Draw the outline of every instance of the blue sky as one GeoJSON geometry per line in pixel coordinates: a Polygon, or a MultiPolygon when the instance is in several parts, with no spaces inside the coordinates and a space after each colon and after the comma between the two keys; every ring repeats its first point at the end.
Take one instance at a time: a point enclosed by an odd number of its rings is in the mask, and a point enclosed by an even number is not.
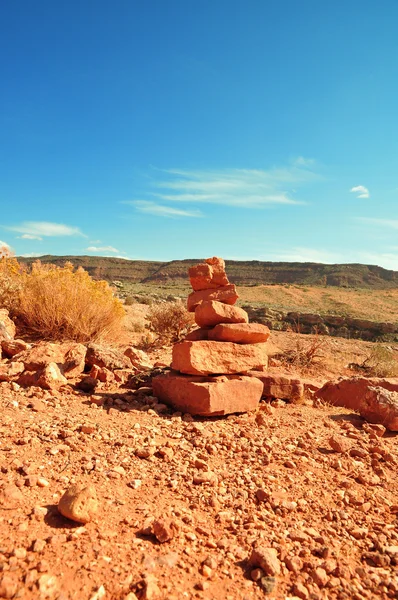
{"type": "Polygon", "coordinates": [[[63,254],[92,254],[163,260],[217,255],[233,259],[371,263],[398,270],[398,3],[394,0],[337,0],[330,2],[287,0],[78,0],[57,3],[52,0],[3,0],[0,9],[0,239],[20,255],[63,254]]]}

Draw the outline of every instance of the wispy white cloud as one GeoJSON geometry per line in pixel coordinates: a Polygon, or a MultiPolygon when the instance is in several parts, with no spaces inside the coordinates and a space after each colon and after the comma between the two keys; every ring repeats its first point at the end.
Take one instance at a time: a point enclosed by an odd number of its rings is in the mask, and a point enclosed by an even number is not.
{"type": "Polygon", "coordinates": [[[356,217],[356,220],[366,224],[380,227],[394,229],[398,229],[398,219],[373,218],[363,217],[356,217]]]}
{"type": "Polygon", "coordinates": [[[176,218],[177,217],[201,217],[203,216],[201,212],[197,210],[190,210],[178,209],[171,207],[160,205],[150,201],[127,201],[123,204],[129,204],[134,206],[138,211],[156,216],[176,218]]]}
{"type": "Polygon", "coordinates": [[[104,246],[100,247],[94,246],[90,246],[86,248],[86,251],[91,252],[109,252],[118,254],[120,251],[117,249],[111,246],[104,246]]]}
{"type": "Polygon", "coordinates": [[[26,258],[38,258],[44,255],[40,253],[30,252],[32,253],[28,253],[22,254],[19,256],[26,258]]]}
{"type": "Polygon", "coordinates": [[[23,234],[26,236],[34,236],[34,238],[30,237],[24,239],[36,239],[44,237],[78,236],[85,236],[80,230],[79,228],[57,223],[41,221],[38,222],[34,221],[25,221],[18,225],[5,227],[8,230],[23,234]]]}
{"type": "Polygon", "coordinates": [[[316,163],[315,159],[311,158],[307,158],[302,156],[298,156],[293,162],[294,165],[299,167],[303,167],[307,168],[314,167],[316,163]]]}
{"type": "Polygon", "coordinates": [[[356,198],[369,198],[370,196],[369,190],[365,186],[361,185],[353,187],[350,190],[350,192],[357,194],[356,198]]]}
{"type": "Polygon", "coordinates": [[[320,176],[308,167],[313,164],[313,159],[298,158],[290,166],[282,168],[272,168],[267,170],[255,169],[239,169],[197,170],[175,169],[159,170],[163,175],[162,181],[156,180],[153,184],[159,191],[149,191],[152,195],[156,196],[159,200],[190,203],[206,203],[251,208],[260,208],[271,205],[291,205],[306,204],[301,200],[295,199],[292,187],[319,180],[320,176]]]}
{"type": "Polygon", "coordinates": [[[43,238],[42,237],[38,235],[28,234],[24,234],[20,236],[16,236],[20,239],[37,240],[42,241],[43,238]]]}

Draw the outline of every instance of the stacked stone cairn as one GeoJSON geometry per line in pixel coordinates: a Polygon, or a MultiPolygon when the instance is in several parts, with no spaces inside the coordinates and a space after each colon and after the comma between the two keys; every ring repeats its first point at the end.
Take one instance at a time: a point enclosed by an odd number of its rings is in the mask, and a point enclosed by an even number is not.
{"type": "Polygon", "coordinates": [[[189,333],[183,341],[173,346],[171,372],[153,379],[153,392],[159,399],[183,412],[202,416],[219,415],[250,411],[257,407],[263,392],[263,383],[257,378],[246,374],[251,371],[265,371],[268,365],[267,342],[270,332],[266,326],[258,324],[248,324],[248,314],[241,308],[234,306],[238,298],[236,286],[229,283],[225,270],[225,262],[222,258],[213,257],[188,269],[193,292],[188,296],[188,310],[195,313],[195,320],[199,328],[189,333]]]}

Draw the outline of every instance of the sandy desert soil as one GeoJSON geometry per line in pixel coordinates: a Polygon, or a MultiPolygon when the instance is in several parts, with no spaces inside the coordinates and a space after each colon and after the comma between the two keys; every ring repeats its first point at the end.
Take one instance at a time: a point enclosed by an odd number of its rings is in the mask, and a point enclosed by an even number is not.
{"type": "MultiPolygon", "coordinates": [[[[13,391],[9,383],[0,385],[1,428],[0,445],[0,597],[28,599],[131,600],[138,598],[241,600],[272,598],[336,599],[389,598],[398,597],[398,485],[397,478],[398,452],[396,435],[387,434],[381,439],[357,415],[309,400],[303,406],[276,401],[273,406],[262,402],[259,412],[207,420],[180,414],[157,403],[147,385],[139,391],[106,387],[94,395],[83,394],[71,386],[58,393],[33,388],[13,391]],[[56,505],[64,490],[73,482],[94,484],[101,507],[95,519],[83,527],[59,515],[56,505]],[[256,543],[263,547],[266,559],[275,548],[277,558],[262,570],[247,562],[256,543]],[[169,539],[161,543],[150,533],[153,519],[158,519],[169,539]],[[342,445],[343,453],[333,451],[329,440],[334,435],[342,445]]],[[[348,356],[365,354],[368,343],[326,338],[322,360],[308,375],[320,380],[343,372],[348,356]]],[[[279,333],[271,336],[276,347],[288,348],[298,342],[295,334],[279,333]]],[[[168,348],[160,350],[154,358],[168,358],[168,348]]]]}

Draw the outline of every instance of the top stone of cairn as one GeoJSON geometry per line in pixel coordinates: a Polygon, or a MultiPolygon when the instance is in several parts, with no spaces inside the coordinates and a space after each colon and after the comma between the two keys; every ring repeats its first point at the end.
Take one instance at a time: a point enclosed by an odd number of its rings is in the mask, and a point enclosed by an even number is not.
{"type": "Polygon", "coordinates": [[[225,271],[225,261],[221,258],[213,257],[205,260],[205,262],[193,266],[189,268],[190,283],[194,291],[198,291],[217,288],[229,285],[229,281],[225,271]]]}

